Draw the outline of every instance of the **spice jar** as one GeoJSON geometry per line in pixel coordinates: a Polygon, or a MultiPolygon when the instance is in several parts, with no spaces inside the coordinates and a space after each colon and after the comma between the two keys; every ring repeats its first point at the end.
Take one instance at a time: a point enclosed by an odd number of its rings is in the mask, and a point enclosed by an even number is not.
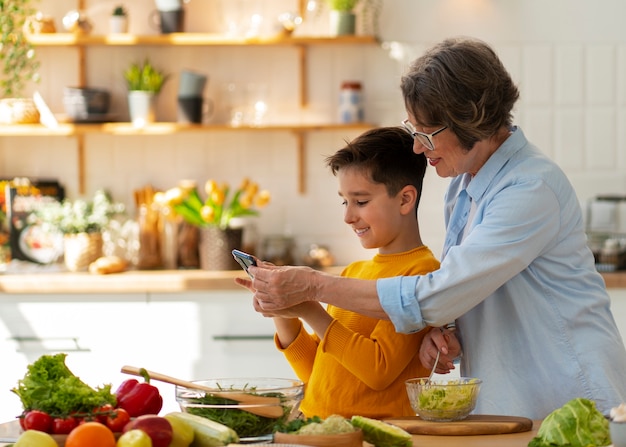
{"type": "Polygon", "coordinates": [[[339,122],[344,123],[349,123],[362,122],[364,119],[364,114],[362,98],[362,86],[360,82],[352,81],[344,81],[341,85],[339,100],[338,114],[339,122]]]}

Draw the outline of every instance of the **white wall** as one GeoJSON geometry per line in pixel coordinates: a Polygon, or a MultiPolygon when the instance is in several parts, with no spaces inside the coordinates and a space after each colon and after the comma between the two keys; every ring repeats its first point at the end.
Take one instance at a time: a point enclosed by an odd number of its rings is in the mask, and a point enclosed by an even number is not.
{"type": "MultiPolygon", "coordinates": [[[[573,183],[582,202],[598,194],[626,193],[626,134],[622,125],[626,111],[626,4],[621,0],[471,0],[384,0],[379,24],[382,46],[313,46],[309,51],[310,106],[302,111],[298,105],[298,70],[296,50],[288,47],[231,48],[89,47],[87,54],[89,85],[110,88],[113,94],[113,112],[121,119],[128,118],[122,72],[130,62],[147,57],[173,74],[159,98],[159,120],[176,120],[176,76],[181,68],[193,68],[210,74],[208,93],[219,108],[214,120],[222,119],[223,83],[268,82],[271,121],[297,120],[326,121],[333,118],[340,81],[348,78],[363,81],[367,120],[382,125],[397,125],[405,116],[399,90],[399,77],[408,62],[430,44],[448,36],[464,34],[483,38],[494,45],[521,89],[521,99],[516,109],[516,123],[522,126],[527,136],[562,166],[573,183]]],[[[311,132],[307,138],[307,194],[297,192],[296,145],[291,133],[197,133],[158,137],[88,135],[86,142],[86,187],[88,195],[101,186],[109,189],[116,199],[132,204],[132,190],[148,183],[165,190],[182,178],[194,178],[202,184],[209,177],[236,183],[246,174],[274,193],[272,203],[255,222],[261,235],[290,232],[296,239],[300,252],[312,241],[329,245],[340,264],[368,255],[343,222],[334,179],[323,166],[323,158],[343,145],[343,139],[355,137],[355,132],[311,132]]],[[[63,181],[71,198],[78,196],[77,149],[73,138],[5,138],[0,139],[0,174],[57,177],[63,181]]],[[[44,77],[38,87],[55,112],[62,112],[62,88],[78,83],[76,48],[39,48],[44,77]]],[[[439,254],[443,240],[441,204],[446,182],[429,171],[421,207],[423,238],[439,254]]],[[[188,31],[219,31],[223,11],[219,0],[192,0],[188,6],[188,31]]],[[[126,1],[131,11],[131,32],[155,33],[146,22],[153,0],[126,1]]],[[[223,0],[241,6],[242,14],[259,4],[266,18],[295,7],[296,1],[223,0]]],[[[106,15],[118,1],[86,1],[88,14],[92,17],[98,34],[107,32],[106,15]]],[[[63,13],[77,6],[76,0],[41,0],[41,10],[54,16],[59,30],[63,13]]],[[[322,14],[307,31],[325,34],[326,17],[322,14]]]]}

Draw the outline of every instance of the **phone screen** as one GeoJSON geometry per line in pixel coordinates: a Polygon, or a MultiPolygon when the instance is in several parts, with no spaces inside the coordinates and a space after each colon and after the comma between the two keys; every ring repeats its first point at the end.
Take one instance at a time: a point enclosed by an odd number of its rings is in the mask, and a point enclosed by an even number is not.
{"type": "Polygon", "coordinates": [[[234,258],[240,265],[245,272],[252,278],[253,278],[248,269],[249,265],[256,265],[256,259],[251,255],[236,249],[235,248],[232,252],[234,258]]]}

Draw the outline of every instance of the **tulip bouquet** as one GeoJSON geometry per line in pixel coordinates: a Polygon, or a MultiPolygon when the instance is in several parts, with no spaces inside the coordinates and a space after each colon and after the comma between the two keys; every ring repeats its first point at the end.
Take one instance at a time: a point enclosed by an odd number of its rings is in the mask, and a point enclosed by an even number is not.
{"type": "Polygon", "coordinates": [[[232,191],[228,183],[219,184],[214,180],[208,180],[205,184],[206,199],[202,201],[197,188],[195,182],[182,182],[179,186],[169,189],[161,196],[154,198],[160,201],[187,222],[201,228],[214,226],[223,229],[228,229],[233,218],[259,215],[258,209],[267,205],[270,200],[270,193],[266,190],[260,190],[258,184],[245,177],[238,189],[232,191]]]}

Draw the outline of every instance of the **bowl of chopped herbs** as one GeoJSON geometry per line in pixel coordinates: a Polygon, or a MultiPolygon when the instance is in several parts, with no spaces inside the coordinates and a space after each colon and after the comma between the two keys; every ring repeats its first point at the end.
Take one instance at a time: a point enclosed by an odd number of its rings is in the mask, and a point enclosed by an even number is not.
{"type": "Polygon", "coordinates": [[[258,442],[271,440],[276,427],[283,425],[298,415],[298,408],[304,392],[304,384],[300,380],[277,378],[221,378],[192,381],[197,388],[175,386],[176,399],[182,411],[204,417],[227,426],[236,431],[242,442],[258,442]]]}

